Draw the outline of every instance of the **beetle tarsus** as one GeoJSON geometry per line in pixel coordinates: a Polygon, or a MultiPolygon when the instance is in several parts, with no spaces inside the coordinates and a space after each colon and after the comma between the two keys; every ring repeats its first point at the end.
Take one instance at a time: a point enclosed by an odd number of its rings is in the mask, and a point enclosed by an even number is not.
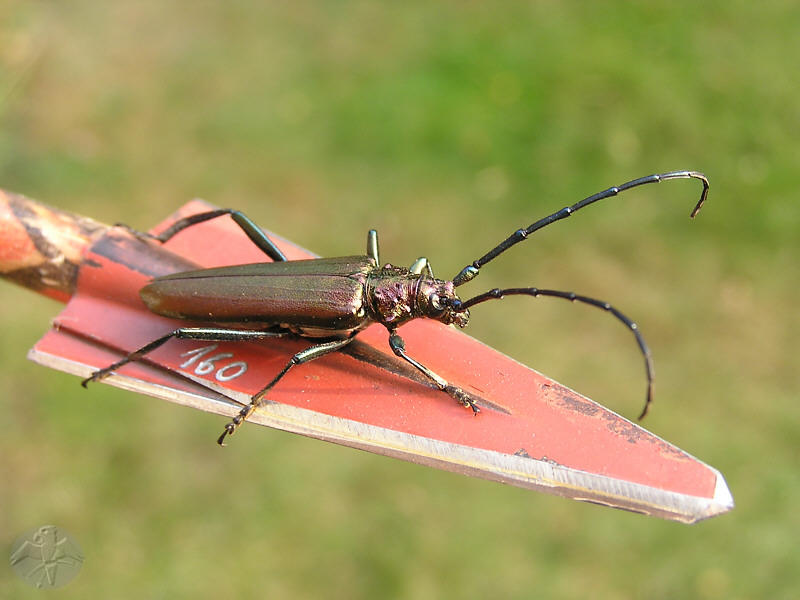
{"type": "Polygon", "coordinates": [[[231,423],[226,424],[225,428],[222,434],[218,439],[217,442],[220,446],[224,447],[227,445],[223,442],[228,434],[233,434],[236,428],[231,421],[231,423]]]}
{"type": "Polygon", "coordinates": [[[81,381],[81,385],[84,389],[88,388],[88,384],[99,380],[102,377],[98,377],[99,372],[101,371],[97,371],[90,376],[91,377],[86,378],[81,381]]]}
{"type": "Polygon", "coordinates": [[[220,446],[227,446],[224,442],[226,436],[231,435],[235,432],[239,425],[241,425],[256,408],[256,405],[252,400],[251,403],[244,407],[237,415],[233,417],[231,421],[225,425],[224,431],[217,441],[220,446]]]}
{"type": "Polygon", "coordinates": [[[481,410],[470,396],[462,389],[449,384],[443,390],[459,402],[463,407],[472,409],[474,416],[481,412],[481,410]]]}
{"type": "Polygon", "coordinates": [[[142,242],[159,241],[157,236],[149,233],[140,231],[133,228],[126,224],[122,223],[117,223],[113,226],[115,227],[123,229],[128,232],[128,233],[142,242]]]}
{"type": "Polygon", "coordinates": [[[95,371],[88,377],[81,381],[81,386],[88,389],[88,384],[101,381],[128,361],[120,361],[100,370],[95,371]]]}

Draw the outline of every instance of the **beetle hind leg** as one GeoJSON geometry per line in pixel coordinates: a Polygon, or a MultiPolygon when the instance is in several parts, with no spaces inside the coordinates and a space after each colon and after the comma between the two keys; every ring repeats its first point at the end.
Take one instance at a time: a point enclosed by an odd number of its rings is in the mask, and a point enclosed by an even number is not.
{"type": "Polygon", "coordinates": [[[285,331],[251,330],[195,327],[188,327],[177,329],[154,340],[127,355],[118,361],[104,368],[97,370],[80,383],[85,389],[89,383],[100,381],[127,364],[141,360],[144,356],[155,350],[171,339],[197,340],[208,341],[249,341],[275,337],[284,337],[292,334],[285,331]]]}
{"type": "Polygon", "coordinates": [[[210,211],[195,214],[181,219],[172,224],[169,228],[157,235],[140,232],[124,224],[117,224],[118,227],[124,228],[137,238],[144,240],[152,239],[163,243],[169,240],[182,230],[200,223],[228,214],[236,224],[264,254],[274,261],[287,261],[288,259],[267,235],[252,221],[240,211],[232,209],[217,209],[210,211]]]}

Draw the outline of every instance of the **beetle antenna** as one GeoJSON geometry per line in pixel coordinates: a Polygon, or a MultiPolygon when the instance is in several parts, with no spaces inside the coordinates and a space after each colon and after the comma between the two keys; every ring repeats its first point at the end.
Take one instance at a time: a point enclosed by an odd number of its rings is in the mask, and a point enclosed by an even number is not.
{"type": "Polygon", "coordinates": [[[516,244],[526,239],[533,233],[555,222],[570,216],[581,209],[600,200],[612,197],[630,189],[644,185],[668,180],[693,178],[702,181],[703,187],[700,199],[690,215],[693,219],[708,197],[709,183],[705,175],[694,171],[675,171],[661,174],[655,174],[629,181],[623,184],[608,189],[588,197],[570,206],[564,208],[532,224],[528,228],[518,230],[484,256],[464,268],[453,280],[455,286],[461,285],[475,278],[478,274],[480,268],[516,244]]]}
{"type": "Polygon", "coordinates": [[[451,303],[452,309],[457,312],[464,312],[474,305],[491,300],[500,299],[512,295],[525,295],[535,297],[554,297],[590,305],[608,312],[624,324],[634,335],[644,360],[647,380],[647,388],[645,406],[638,419],[644,418],[648,411],[653,399],[654,385],[654,369],[650,351],[636,323],[610,304],[601,300],[568,292],[530,287],[532,288],[521,288],[493,289],[465,301],[454,299],[451,303]]]}

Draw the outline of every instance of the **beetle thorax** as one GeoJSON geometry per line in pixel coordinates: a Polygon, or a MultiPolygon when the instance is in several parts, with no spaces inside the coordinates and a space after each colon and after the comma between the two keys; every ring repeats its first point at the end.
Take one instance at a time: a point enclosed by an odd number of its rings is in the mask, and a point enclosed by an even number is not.
{"type": "Polygon", "coordinates": [[[414,318],[431,318],[447,324],[455,323],[462,327],[466,326],[469,316],[467,311],[457,312],[452,309],[451,300],[457,299],[453,283],[443,281],[424,275],[413,273],[408,269],[388,264],[369,275],[367,282],[367,303],[374,319],[392,329],[414,318]]]}

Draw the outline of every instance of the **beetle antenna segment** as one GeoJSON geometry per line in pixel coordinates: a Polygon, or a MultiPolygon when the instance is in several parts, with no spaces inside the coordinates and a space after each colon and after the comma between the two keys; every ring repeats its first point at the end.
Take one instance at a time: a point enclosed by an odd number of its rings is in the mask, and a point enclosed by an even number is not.
{"type": "Polygon", "coordinates": [[[700,199],[690,215],[693,219],[708,197],[709,183],[705,175],[694,171],[675,171],[662,174],[656,174],[636,179],[608,189],[588,197],[575,204],[564,208],[532,224],[528,228],[518,230],[504,241],[482,257],[464,268],[453,280],[455,286],[461,285],[475,278],[478,274],[480,268],[516,244],[526,239],[533,233],[555,222],[570,216],[581,209],[600,200],[612,197],[630,189],[644,185],[668,180],[693,178],[702,181],[703,187],[700,199]]]}
{"type": "Polygon", "coordinates": [[[638,419],[644,418],[648,411],[653,399],[654,385],[654,369],[650,351],[636,323],[617,309],[607,302],[573,293],[556,290],[533,288],[521,288],[493,289],[465,301],[454,300],[451,304],[452,309],[457,312],[464,312],[474,305],[490,300],[501,299],[506,296],[515,295],[524,295],[536,297],[554,297],[590,305],[608,312],[624,324],[634,335],[644,360],[647,380],[647,388],[645,406],[638,419]]]}

